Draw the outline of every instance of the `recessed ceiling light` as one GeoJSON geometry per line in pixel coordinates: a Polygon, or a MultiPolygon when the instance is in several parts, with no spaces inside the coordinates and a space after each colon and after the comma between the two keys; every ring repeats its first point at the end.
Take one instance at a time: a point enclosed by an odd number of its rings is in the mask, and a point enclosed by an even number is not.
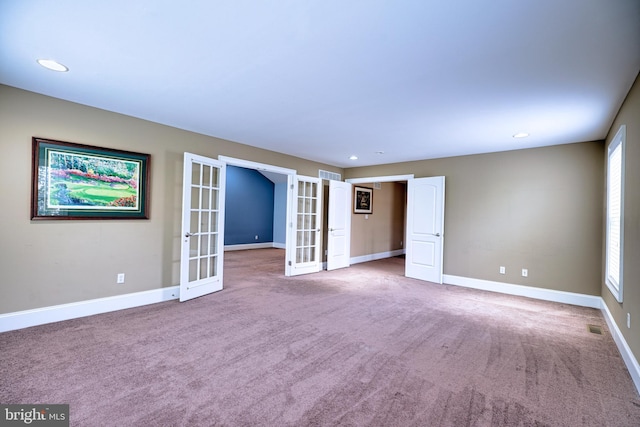
{"type": "Polygon", "coordinates": [[[348,158],[351,160],[356,160],[359,158],[355,155],[353,155],[348,158]]]}
{"type": "Polygon", "coordinates": [[[529,134],[525,132],[520,132],[513,135],[514,138],[525,138],[529,136],[529,134]]]}
{"type": "Polygon", "coordinates": [[[60,72],[67,72],[68,68],[64,65],[57,62],[53,60],[45,59],[40,59],[36,61],[42,66],[50,70],[60,72]]]}

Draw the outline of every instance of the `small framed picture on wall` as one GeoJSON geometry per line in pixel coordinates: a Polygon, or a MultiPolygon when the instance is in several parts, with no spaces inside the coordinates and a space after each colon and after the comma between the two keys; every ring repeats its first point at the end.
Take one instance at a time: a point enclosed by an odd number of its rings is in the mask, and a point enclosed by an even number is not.
{"type": "Polygon", "coordinates": [[[359,214],[372,214],[372,202],[373,190],[372,188],[364,187],[354,186],[354,213],[359,214]]]}

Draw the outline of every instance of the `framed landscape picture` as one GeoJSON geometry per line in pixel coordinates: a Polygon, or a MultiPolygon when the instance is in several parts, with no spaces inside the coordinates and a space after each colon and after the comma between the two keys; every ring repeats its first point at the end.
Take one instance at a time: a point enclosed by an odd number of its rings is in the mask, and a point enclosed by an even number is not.
{"type": "Polygon", "coordinates": [[[149,179],[150,155],[33,137],[32,142],[32,181],[31,220],[45,219],[149,219],[149,179]]]}
{"type": "Polygon", "coordinates": [[[373,190],[372,188],[364,187],[354,186],[354,213],[359,214],[372,214],[372,200],[373,190]]]}

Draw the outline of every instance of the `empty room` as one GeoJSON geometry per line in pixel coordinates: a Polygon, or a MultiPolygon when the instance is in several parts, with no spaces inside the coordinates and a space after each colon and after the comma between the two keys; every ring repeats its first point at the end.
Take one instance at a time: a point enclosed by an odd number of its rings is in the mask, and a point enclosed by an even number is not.
{"type": "Polygon", "coordinates": [[[640,426],[640,120],[640,4],[637,0],[479,1],[210,1],[174,2],[0,0],[0,245],[0,425],[143,426],[640,426]]]}

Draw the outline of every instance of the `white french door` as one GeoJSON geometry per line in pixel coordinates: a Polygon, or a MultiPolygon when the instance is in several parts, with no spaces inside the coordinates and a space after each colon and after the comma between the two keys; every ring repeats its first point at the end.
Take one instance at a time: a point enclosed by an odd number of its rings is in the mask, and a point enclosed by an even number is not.
{"type": "Polygon", "coordinates": [[[184,153],[182,225],[181,241],[180,286],[180,301],[184,301],[223,289],[224,221],[225,177],[226,166],[223,162],[189,153],[184,153]]]}
{"type": "Polygon", "coordinates": [[[327,270],[333,270],[350,266],[351,215],[352,185],[345,182],[330,180],[329,187],[328,224],[327,261],[327,270]]]}
{"type": "Polygon", "coordinates": [[[322,191],[320,178],[308,177],[296,175],[293,179],[292,189],[293,193],[293,203],[291,207],[290,226],[292,233],[288,233],[286,276],[292,276],[310,273],[319,272],[321,267],[321,199],[322,191]]]}
{"type": "Polygon", "coordinates": [[[444,202],[445,176],[413,179],[408,180],[407,195],[407,215],[405,276],[441,284],[443,279],[443,251],[444,229],[444,202]]]}

